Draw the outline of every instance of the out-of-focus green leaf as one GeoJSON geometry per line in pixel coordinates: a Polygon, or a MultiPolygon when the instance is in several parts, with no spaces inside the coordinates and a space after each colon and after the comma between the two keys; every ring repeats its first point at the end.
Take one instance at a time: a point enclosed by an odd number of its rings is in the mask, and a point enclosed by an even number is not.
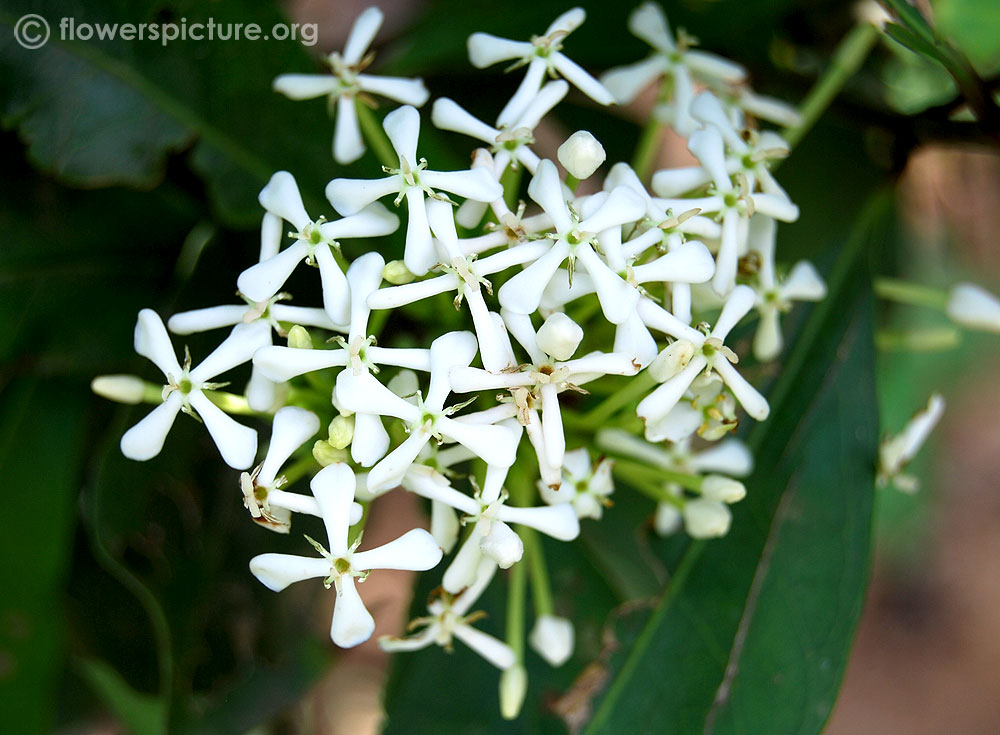
{"type": "Polygon", "coordinates": [[[874,224],[886,213],[885,198],[879,198],[858,223],[830,279],[830,298],[815,308],[798,339],[780,382],[771,393],[772,417],[750,434],[758,469],[747,482],[748,498],[735,508],[732,529],[723,540],[695,543],[685,556],[668,589],[633,648],[621,654],[616,671],[586,731],[590,735],[616,733],[819,733],[834,701],[862,601],[867,576],[877,423],[871,305],[862,258],[874,224]]]}
{"type": "Polygon", "coordinates": [[[953,40],[956,45],[967,55],[980,74],[992,74],[1000,69],[1000,33],[997,32],[1000,27],[1000,4],[992,0],[938,0],[934,3],[936,21],[941,32],[953,40]]]}
{"type": "Polygon", "coordinates": [[[0,703],[4,731],[28,735],[50,732],[64,653],[64,593],[74,530],[74,501],[78,488],[77,480],[88,423],[86,397],[64,383],[26,378],[9,384],[0,394],[0,464],[8,497],[7,521],[0,537],[0,617],[0,703]]]}
{"type": "Polygon", "coordinates": [[[130,735],[160,735],[166,732],[166,709],[164,703],[157,697],[137,692],[129,685],[115,669],[105,662],[97,659],[88,659],[80,662],[81,674],[111,710],[127,728],[130,735]]]}

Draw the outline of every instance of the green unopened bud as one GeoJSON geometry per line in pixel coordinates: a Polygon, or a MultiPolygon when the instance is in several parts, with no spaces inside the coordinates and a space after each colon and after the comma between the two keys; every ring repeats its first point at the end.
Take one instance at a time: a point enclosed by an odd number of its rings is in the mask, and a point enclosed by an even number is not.
{"type": "Polygon", "coordinates": [[[350,445],[353,438],[355,420],[353,415],[349,416],[337,415],[329,425],[329,444],[336,449],[341,450],[350,445]]]}
{"type": "MultiPolygon", "coordinates": [[[[143,401],[145,390],[145,385],[143,380],[135,376],[129,375],[102,375],[94,378],[91,383],[91,390],[96,394],[117,402],[129,404],[137,404],[143,401]]],[[[157,394],[162,389],[157,386],[157,394]]]]}
{"type": "Polygon", "coordinates": [[[394,260],[389,262],[384,266],[382,274],[384,280],[394,285],[401,285],[409,283],[415,279],[415,275],[408,269],[402,260],[394,260]]]}
{"type": "Polygon", "coordinates": [[[499,691],[500,708],[502,717],[508,720],[513,720],[519,715],[524,702],[527,686],[527,674],[523,665],[517,664],[502,671],[500,680],[499,691]]]}
{"type": "Polygon", "coordinates": [[[319,440],[314,443],[312,450],[313,456],[322,467],[326,467],[337,462],[345,462],[348,458],[348,453],[343,449],[336,448],[325,440],[319,440]]]}
{"type": "Polygon", "coordinates": [[[289,348],[304,349],[312,349],[313,345],[312,338],[306,329],[300,325],[294,325],[289,330],[287,336],[287,344],[289,348]]]}

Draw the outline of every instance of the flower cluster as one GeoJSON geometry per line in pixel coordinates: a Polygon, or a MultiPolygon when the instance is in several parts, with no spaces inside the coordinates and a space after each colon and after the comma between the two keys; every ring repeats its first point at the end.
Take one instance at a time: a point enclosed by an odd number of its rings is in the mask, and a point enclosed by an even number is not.
{"type": "MultiPolygon", "coordinates": [[[[326,527],[324,542],[306,538],[316,555],[261,554],[250,561],[250,572],[272,591],[314,577],[336,590],[331,636],[338,646],[354,646],[371,637],[375,624],[357,589],[374,569],[441,570],[441,586],[410,637],[383,639],[386,650],[411,650],[460,640],[504,672],[503,712],[516,714],[523,691],[523,642],[499,640],[476,628],[475,602],[497,573],[542,550],[535,532],[566,542],[578,537],[581,519],[600,519],[611,503],[615,478],[657,498],[655,530],[666,535],[682,526],[694,537],[719,536],[730,527],[729,505],[742,499],[753,457],[733,434],[742,411],[758,421],[768,418],[769,404],[738,368],[748,314],[759,316],[751,351],[758,361],[772,360],[783,350],[779,316],[797,301],[823,299],[825,285],[808,262],[784,271],[775,263],[776,221],[794,222],[799,212],[770,170],[789,148],[777,133],[759,128],[760,118],[787,122],[795,112],[751,92],[740,66],[694,48],[691,36],[672,36],[660,8],[644,3],[630,17],[629,28],[655,49],[651,58],[595,78],[566,56],[585,11],[573,8],[528,42],[475,33],[468,40],[469,60],[480,69],[505,61],[525,68],[522,82],[492,123],[479,121],[451,99],[436,99],[429,119],[440,129],[467,135],[479,145],[467,170],[440,171],[421,155],[421,106],[429,96],[420,80],[378,78],[365,72],[382,15],[373,7],[358,17],[343,53],[328,56],[333,75],[283,75],[274,88],[295,100],[327,96],[337,112],[333,154],[339,163],[360,159],[365,150],[356,111],[373,93],[405,103],[384,116],[382,127],[394,154],[378,179],[334,178],[326,187],[327,213],[308,212],[292,173],[276,172],[259,195],[263,215],[259,261],[240,274],[236,285],[244,303],[177,313],[165,323],[151,309],[140,312],[134,346],[165,374],[162,392],[125,379],[101,379],[102,392],[128,401],[155,400],[161,404],[123,436],[125,456],[142,461],[157,455],[179,410],[202,420],[226,463],[240,473],[238,494],[254,522],[288,534],[296,514],[317,516],[326,527]],[[573,87],[599,106],[627,102],[652,82],[664,89],[651,126],[667,125],[686,140],[695,165],[647,174],[620,162],[578,188],[604,164],[604,150],[591,134],[578,131],[554,155],[535,147],[534,131],[573,87]],[[364,507],[386,492],[410,492],[430,500],[431,530],[415,529],[384,545],[361,550],[364,507]],[[442,333],[433,320],[403,333],[382,326],[423,302],[468,313],[467,328],[442,333]],[[198,367],[179,361],[168,336],[225,328],[232,331],[198,367]],[[284,284],[303,263],[317,268],[323,304],[313,307],[289,306],[284,284]],[[243,395],[222,391],[216,377],[246,362],[253,366],[243,395]],[[231,410],[271,424],[267,452],[258,466],[258,431],[228,416],[231,410]],[[399,232],[403,258],[387,262],[380,250],[360,243],[399,232]],[[521,190],[502,185],[525,175],[529,200],[512,209],[521,190]],[[310,494],[283,489],[308,475],[310,494]],[[340,246],[346,242],[365,253],[348,262],[340,246]]],[[[527,641],[549,662],[559,666],[573,653],[573,623],[555,614],[550,600],[536,600],[536,623],[527,641]]]]}

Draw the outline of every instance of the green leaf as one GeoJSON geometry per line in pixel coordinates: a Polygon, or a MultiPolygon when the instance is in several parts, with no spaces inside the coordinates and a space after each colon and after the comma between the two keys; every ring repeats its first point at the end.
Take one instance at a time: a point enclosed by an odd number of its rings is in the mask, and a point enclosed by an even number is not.
{"type": "Polygon", "coordinates": [[[79,667],[81,675],[127,728],[130,735],[160,735],[166,732],[166,708],[163,702],[157,697],[135,691],[112,666],[103,661],[95,659],[81,660],[79,667]]]}
{"type": "Polygon", "coordinates": [[[963,53],[967,55],[980,74],[992,74],[1000,69],[1000,34],[996,33],[1000,25],[1000,5],[994,0],[939,0],[934,3],[936,20],[942,33],[953,41],[963,53]]]}
{"type": "Polygon", "coordinates": [[[7,496],[7,520],[0,538],[0,591],[0,683],[0,706],[5,731],[27,735],[49,732],[64,654],[65,634],[63,626],[65,595],[74,527],[74,504],[88,423],[85,409],[87,397],[63,382],[28,379],[15,381],[0,393],[0,459],[7,496]]]}
{"type": "Polygon", "coordinates": [[[758,468],[747,482],[748,498],[735,508],[731,532],[722,540],[694,543],[681,561],[671,583],[633,648],[620,655],[616,671],[586,731],[588,735],[611,733],[818,733],[832,707],[862,602],[867,577],[877,421],[871,303],[861,255],[870,241],[873,221],[885,214],[885,197],[878,198],[859,221],[829,281],[829,298],[814,309],[792,352],[780,382],[771,393],[772,416],[749,437],[758,468]]]}

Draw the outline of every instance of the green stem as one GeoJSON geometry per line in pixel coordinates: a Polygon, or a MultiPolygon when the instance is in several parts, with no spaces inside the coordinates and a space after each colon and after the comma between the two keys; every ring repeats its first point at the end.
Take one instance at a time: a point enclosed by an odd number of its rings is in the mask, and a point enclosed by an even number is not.
{"type": "Polygon", "coordinates": [[[580,179],[579,179],[570,173],[567,172],[565,183],[568,188],[575,194],[578,187],[580,183],[580,179]]]}
{"type": "Polygon", "coordinates": [[[659,484],[668,483],[674,483],[694,492],[700,492],[704,479],[700,476],[647,465],[625,459],[616,459],[612,470],[616,474],[659,484]]]}
{"type": "Polygon", "coordinates": [[[526,587],[527,567],[523,561],[515,564],[510,571],[507,604],[506,635],[506,642],[515,651],[517,663],[522,663],[524,659],[526,587]]]}
{"type": "Polygon", "coordinates": [[[940,310],[944,310],[947,304],[948,296],[944,291],[894,278],[881,277],[875,279],[873,283],[874,291],[877,297],[886,300],[909,305],[924,306],[940,310]]]}
{"type": "Polygon", "coordinates": [[[211,391],[207,390],[203,393],[211,402],[227,413],[231,414],[253,416],[265,416],[266,414],[252,410],[245,397],[222,391],[211,391]]]}
{"type": "Polygon", "coordinates": [[[612,394],[573,423],[577,427],[592,428],[601,426],[617,412],[650,390],[656,383],[647,370],[630,379],[628,383],[621,389],[612,394]]]}
{"type": "MultiPolygon", "coordinates": [[[[391,168],[396,168],[400,165],[399,160],[392,146],[381,125],[371,109],[362,102],[355,100],[359,123],[363,136],[382,165],[391,168]]],[[[413,166],[417,162],[410,162],[413,166]]]]}
{"type": "Polygon", "coordinates": [[[520,194],[520,188],[524,169],[522,165],[515,166],[509,165],[502,174],[500,180],[504,192],[503,197],[505,204],[512,210],[517,210],[520,194]]]}
{"type": "Polygon", "coordinates": [[[300,479],[312,470],[318,469],[318,464],[310,451],[301,457],[284,472],[281,474],[285,479],[287,485],[291,485],[300,479]]]}
{"type": "Polygon", "coordinates": [[[519,531],[525,546],[525,559],[529,565],[532,596],[536,616],[554,614],[554,607],[550,582],[541,540],[536,530],[523,526],[519,531]]]}
{"type": "Polygon", "coordinates": [[[886,330],[877,332],[875,338],[876,347],[880,350],[886,352],[917,352],[932,353],[948,351],[957,347],[962,339],[959,331],[952,327],[943,327],[901,332],[897,331],[886,330]]]}
{"type": "Polygon", "coordinates": [[[830,66],[809,92],[800,108],[801,121],[798,125],[784,129],[782,136],[793,149],[811,129],[843,87],[848,79],[856,73],[876,43],[880,35],[878,29],[868,21],[862,20],[843,38],[834,53],[830,66]]]}
{"type": "MultiPolygon", "coordinates": [[[[641,181],[646,182],[649,177],[656,162],[662,138],[663,125],[656,116],[654,108],[641,134],[632,159],[632,167],[641,181]]],[[[657,98],[658,102],[667,98],[672,87],[672,81],[668,75],[664,80],[657,98]]]]}

